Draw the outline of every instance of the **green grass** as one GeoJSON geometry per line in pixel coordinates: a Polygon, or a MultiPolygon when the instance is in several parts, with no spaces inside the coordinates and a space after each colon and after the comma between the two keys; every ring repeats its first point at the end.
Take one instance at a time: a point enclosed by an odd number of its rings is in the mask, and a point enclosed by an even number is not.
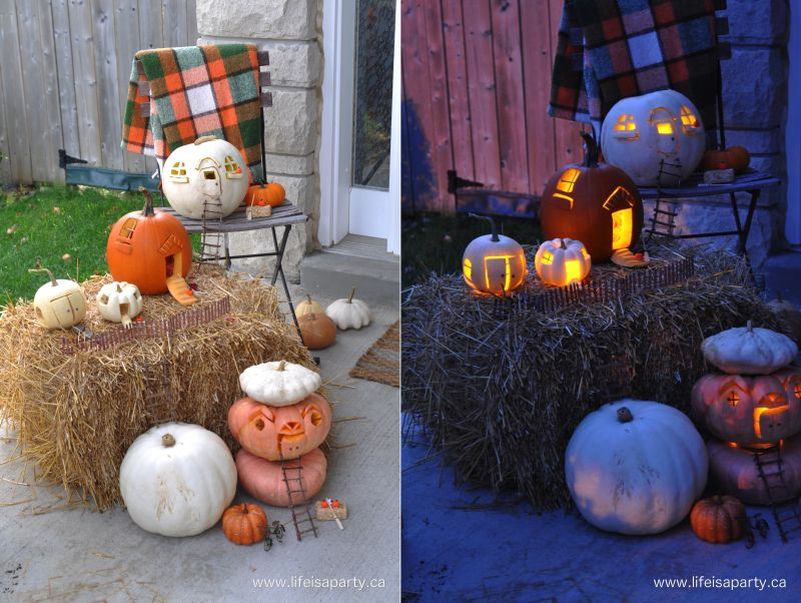
{"type": "MultiPolygon", "coordinates": [[[[490,232],[489,225],[485,220],[474,219],[462,214],[447,215],[431,214],[419,214],[410,218],[405,217],[402,221],[402,287],[405,288],[421,281],[433,272],[440,274],[455,273],[460,271],[463,252],[468,243],[476,237],[490,232]]],[[[499,232],[513,238],[522,244],[532,244],[540,238],[539,224],[531,220],[505,218],[496,220],[499,232]]]]}
{"type": "Polygon", "coordinates": [[[27,272],[40,257],[43,266],[51,269],[57,278],[84,279],[95,273],[100,274],[107,272],[105,257],[106,242],[111,225],[125,213],[143,208],[145,198],[139,193],[128,193],[96,188],[79,189],[75,187],[47,186],[25,193],[14,193],[0,199],[0,307],[10,300],[31,299],[37,290],[46,280],[46,275],[27,272]],[[61,259],[66,254],[70,254],[68,259],[61,259]]]}

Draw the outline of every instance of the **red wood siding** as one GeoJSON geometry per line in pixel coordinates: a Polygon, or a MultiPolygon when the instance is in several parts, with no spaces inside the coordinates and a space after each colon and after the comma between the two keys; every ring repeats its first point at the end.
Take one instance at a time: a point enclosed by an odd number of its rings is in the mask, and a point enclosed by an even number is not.
{"type": "Polygon", "coordinates": [[[403,203],[405,211],[454,211],[453,197],[447,193],[446,170],[455,169],[461,177],[483,182],[488,188],[540,194],[545,182],[560,165],[577,160],[581,150],[580,125],[547,116],[553,53],[563,0],[402,0],[403,138],[403,203]]]}

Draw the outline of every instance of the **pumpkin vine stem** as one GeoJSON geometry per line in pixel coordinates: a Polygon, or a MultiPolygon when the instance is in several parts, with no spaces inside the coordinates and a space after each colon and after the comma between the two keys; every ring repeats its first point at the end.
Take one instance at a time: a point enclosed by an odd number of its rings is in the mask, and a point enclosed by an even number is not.
{"type": "Polygon", "coordinates": [[[165,433],[161,439],[163,446],[168,448],[175,445],[176,441],[173,435],[169,433],[165,433]]]}
{"type": "Polygon", "coordinates": [[[617,409],[617,418],[620,423],[625,423],[633,421],[633,416],[630,410],[626,407],[622,407],[617,409]]]}
{"type": "Polygon", "coordinates": [[[356,291],[356,289],[354,286],[351,290],[349,295],[347,299],[347,303],[351,304],[356,291]]]}
{"type": "Polygon", "coordinates": [[[286,366],[286,362],[285,360],[281,360],[277,368],[278,371],[285,371],[286,366]]]}
{"type": "Polygon", "coordinates": [[[48,274],[52,286],[58,286],[58,283],[51,270],[41,267],[40,263],[37,260],[36,267],[27,270],[32,273],[45,272],[48,274]]]}
{"type": "Polygon", "coordinates": [[[498,235],[497,226],[494,219],[489,216],[485,216],[473,213],[468,213],[468,217],[486,220],[490,223],[491,231],[491,242],[497,242],[501,240],[498,235]]]}
{"type": "Polygon", "coordinates": [[[139,186],[139,190],[145,198],[145,204],[142,211],[143,216],[151,216],[156,215],[153,206],[153,201],[151,193],[144,187],[139,186]]]}
{"type": "Polygon", "coordinates": [[[594,167],[598,165],[599,161],[599,149],[597,141],[593,133],[589,133],[583,131],[579,133],[584,141],[585,148],[584,151],[584,160],[583,165],[586,167],[594,167]]]}

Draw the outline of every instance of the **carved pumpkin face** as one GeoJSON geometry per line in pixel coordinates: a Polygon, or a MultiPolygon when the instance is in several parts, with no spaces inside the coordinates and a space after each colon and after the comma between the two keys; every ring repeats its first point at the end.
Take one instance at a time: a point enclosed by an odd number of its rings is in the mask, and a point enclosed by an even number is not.
{"type": "Polygon", "coordinates": [[[151,197],[147,193],[145,208],[141,211],[130,212],[121,218],[112,226],[107,243],[106,255],[109,269],[115,281],[124,281],[136,285],[142,294],[162,294],[168,291],[167,279],[174,275],[179,275],[183,278],[188,274],[192,260],[192,249],[189,237],[185,229],[178,219],[166,213],[153,210],[151,197]]]}
{"type": "Polygon", "coordinates": [[[704,129],[697,108],[684,95],[672,90],[662,90],[638,96],[621,99],[612,107],[603,122],[601,133],[601,144],[606,161],[624,170],[638,186],[675,186],[693,172],[701,160],[706,144],[704,129]]]}
{"type": "Polygon", "coordinates": [[[474,290],[481,293],[502,296],[521,286],[527,272],[525,254],[519,243],[509,237],[498,234],[494,220],[486,216],[473,216],[489,220],[492,230],[491,234],[479,236],[468,244],[463,255],[462,269],[465,282],[474,290]]]}
{"type": "Polygon", "coordinates": [[[311,394],[302,400],[294,404],[279,407],[265,405],[247,397],[238,400],[230,407],[228,415],[229,430],[245,450],[261,458],[272,461],[294,459],[307,453],[321,445],[329,433],[331,425],[331,409],[327,400],[318,394],[311,394]]]}
{"type": "Polygon", "coordinates": [[[692,402],[694,410],[704,421],[709,431],[719,438],[742,445],[755,447],[769,445],[801,431],[801,369],[791,368],[770,375],[749,377],[739,375],[715,374],[704,375],[694,386],[692,392],[692,402]]]}
{"type": "Polygon", "coordinates": [[[583,134],[586,146],[585,162],[581,165],[574,164],[566,166],[551,177],[544,190],[540,210],[540,220],[544,239],[561,238],[577,239],[583,243],[595,263],[608,260],[614,251],[632,247],[639,239],[643,223],[643,209],[640,194],[631,179],[621,170],[611,165],[598,162],[598,150],[594,140],[589,135],[583,134]]]}

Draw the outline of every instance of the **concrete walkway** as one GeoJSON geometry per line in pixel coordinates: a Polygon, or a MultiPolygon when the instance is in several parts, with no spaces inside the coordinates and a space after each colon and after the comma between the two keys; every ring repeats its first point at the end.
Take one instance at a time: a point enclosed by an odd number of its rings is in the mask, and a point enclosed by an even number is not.
{"type": "Polygon", "coordinates": [[[402,555],[403,592],[408,601],[557,601],[561,602],[674,601],[747,601],[796,602],[801,600],[800,562],[801,538],[782,545],[767,508],[748,507],[749,516],[759,513],[772,524],[766,539],[756,536],[756,545],[749,551],[741,541],[725,545],[712,545],[695,538],[687,520],[667,532],[658,536],[632,537],[606,533],[592,527],[578,515],[558,511],[535,514],[530,505],[511,492],[497,496],[488,490],[454,486],[452,470],[442,465],[438,456],[428,457],[428,444],[422,435],[414,431],[403,446],[402,472],[403,530],[402,555]],[[709,578],[785,578],[787,589],[767,588],[761,592],[753,588],[728,589],[654,588],[653,579],[684,578],[691,580],[694,575],[709,578]]]}
{"type": "MultiPolygon", "coordinates": [[[[398,307],[373,307],[373,322],[365,330],[340,332],[335,346],[319,352],[322,375],[335,406],[333,418],[364,417],[335,424],[332,432],[338,445],[355,444],[329,453],[329,475],[321,494],[346,500],[351,515],[341,532],[333,522],[319,522],[320,537],[296,542],[288,510],[264,507],[270,521],[279,520],[288,526],[285,540],[266,553],[261,545],[240,548],[227,541],[219,525],[194,538],[172,539],[149,534],[137,527],[122,508],[101,514],[80,508],[44,511],[60,501],[52,495],[60,489],[34,482],[20,459],[0,465],[0,600],[117,601],[139,600],[156,601],[391,601],[399,598],[399,501],[398,388],[347,377],[359,357],[398,318],[398,307]],[[301,577],[351,584],[331,589],[323,587],[257,586],[253,580],[297,580],[301,577]],[[383,588],[354,588],[354,578],[385,584],[383,588]]],[[[13,434],[0,427],[0,463],[12,455],[15,445],[13,434]]],[[[239,492],[236,502],[251,501],[239,492]]]]}

